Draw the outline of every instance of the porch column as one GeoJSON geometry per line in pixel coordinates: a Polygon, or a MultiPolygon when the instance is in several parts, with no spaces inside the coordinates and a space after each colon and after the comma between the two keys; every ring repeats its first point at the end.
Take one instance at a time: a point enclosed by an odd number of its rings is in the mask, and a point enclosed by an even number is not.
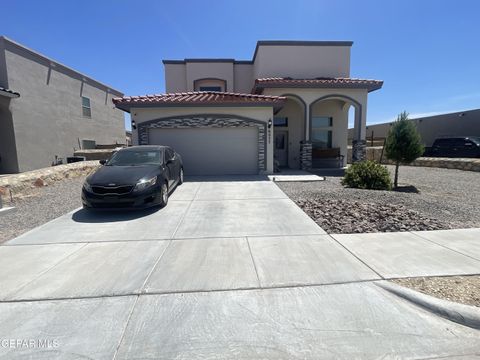
{"type": "Polygon", "coordinates": [[[361,107],[355,106],[355,112],[354,133],[352,141],[352,163],[362,161],[366,159],[366,98],[361,107]]]}
{"type": "Polygon", "coordinates": [[[305,140],[300,142],[300,168],[303,170],[308,170],[312,168],[312,144],[310,140],[310,106],[305,105],[304,113],[305,115],[305,119],[304,124],[305,122],[305,140]]]}
{"type": "Polygon", "coordinates": [[[305,116],[305,141],[310,141],[310,104],[308,105],[306,105],[304,110],[305,116]]]}

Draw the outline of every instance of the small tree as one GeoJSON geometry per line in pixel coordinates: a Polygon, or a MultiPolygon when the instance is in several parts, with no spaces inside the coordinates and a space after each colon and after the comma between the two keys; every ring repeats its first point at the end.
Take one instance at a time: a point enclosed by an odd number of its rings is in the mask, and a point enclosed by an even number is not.
{"type": "Polygon", "coordinates": [[[424,151],[424,147],[421,141],[421,138],[416,128],[415,124],[408,119],[408,113],[404,111],[398,115],[397,119],[394,123],[389,132],[386,141],[385,149],[387,158],[394,161],[395,163],[394,188],[398,186],[398,173],[400,164],[406,164],[410,163],[422,155],[424,151]]]}

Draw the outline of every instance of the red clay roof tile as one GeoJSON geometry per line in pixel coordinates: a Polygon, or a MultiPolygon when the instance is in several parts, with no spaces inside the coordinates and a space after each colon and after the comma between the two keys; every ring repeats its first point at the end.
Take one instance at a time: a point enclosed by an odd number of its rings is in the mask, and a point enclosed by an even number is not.
{"type": "Polygon", "coordinates": [[[326,88],[359,88],[366,89],[370,92],[381,88],[383,84],[383,81],[370,79],[346,78],[322,78],[322,77],[310,79],[297,79],[277,77],[273,77],[269,78],[261,78],[255,80],[254,93],[261,94],[264,88],[275,87],[297,87],[326,88]]]}
{"type": "Polygon", "coordinates": [[[133,107],[158,106],[192,105],[207,106],[224,105],[271,106],[277,107],[283,105],[286,97],[261,95],[255,94],[244,94],[228,92],[197,91],[195,92],[172,93],[138,96],[127,96],[116,98],[112,100],[116,107],[126,111],[133,107]]]}

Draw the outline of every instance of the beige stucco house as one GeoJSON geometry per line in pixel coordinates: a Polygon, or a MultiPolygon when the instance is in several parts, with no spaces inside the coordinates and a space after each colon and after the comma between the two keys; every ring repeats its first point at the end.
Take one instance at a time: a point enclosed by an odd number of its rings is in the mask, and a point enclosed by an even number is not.
{"type": "Polygon", "coordinates": [[[343,167],[346,163],[348,127],[348,113],[351,106],[355,109],[354,156],[357,160],[363,157],[366,133],[367,101],[369,92],[382,88],[383,81],[350,78],[350,53],[352,42],[346,41],[258,41],[252,60],[218,59],[202,59],[164,60],[166,87],[166,94],[121,97],[113,100],[117,107],[131,114],[134,144],[162,144],[172,146],[182,155],[186,174],[245,174],[272,173],[277,168],[307,169],[311,167],[343,167]]]}

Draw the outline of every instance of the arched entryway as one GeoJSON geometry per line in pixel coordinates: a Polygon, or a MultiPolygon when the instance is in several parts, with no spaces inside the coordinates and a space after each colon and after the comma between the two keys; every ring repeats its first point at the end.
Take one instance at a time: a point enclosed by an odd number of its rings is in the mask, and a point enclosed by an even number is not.
{"type": "Polygon", "coordinates": [[[274,117],[274,158],[278,167],[286,167],[296,169],[300,168],[300,143],[305,140],[307,122],[306,119],[306,104],[302,98],[294,94],[281,94],[287,99],[283,107],[274,117]]]}
{"type": "Polygon", "coordinates": [[[312,147],[312,167],[341,167],[346,166],[347,156],[348,151],[347,147],[348,135],[348,113],[351,106],[355,109],[355,139],[360,138],[360,128],[362,112],[362,105],[356,100],[348,96],[339,94],[331,94],[319,98],[313,101],[309,106],[308,139],[312,147]]]}

